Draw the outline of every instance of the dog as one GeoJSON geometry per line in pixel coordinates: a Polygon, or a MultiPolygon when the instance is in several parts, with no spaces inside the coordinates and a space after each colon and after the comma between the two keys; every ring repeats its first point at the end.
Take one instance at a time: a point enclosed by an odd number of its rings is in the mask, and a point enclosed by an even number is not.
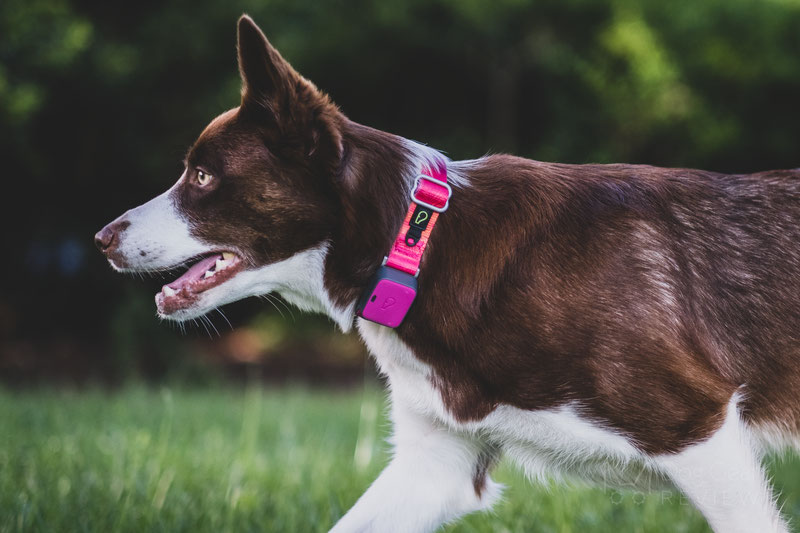
{"type": "Polygon", "coordinates": [[[289,65],[246,14],[238,22],[238,61],[242,82],[241,104],[212,120],[187,153],[183,175],[168,191],[119,217],[94,236],[97,245],[118,272],[164,271],[189,264],[187,272],[155,295],[159,317],[179,321],[195,318],[229,302],[274,292],[303,310],[328,314],[344,332],[355,326],[389,383],[393,429],[391,462],[331,531],[428,532],[465,514],[491,508],[503,488],[489,477],[500,456],[510,457],[530,478],[564,475],[604,481],[664,482],[683,491],[717,532],[788,532],[761,465],[761,456],[772,447],[797,446],[800,423],[800,169],[739,175],[635,165],[574,165],[545,163],[501,154],[458,162],[427,146],[350,121],[328,97],[289,65]],[[422,212],[431,224],[413,224],[422,212]],[[392,318],[378,316],[391,307],[392,318]]]}

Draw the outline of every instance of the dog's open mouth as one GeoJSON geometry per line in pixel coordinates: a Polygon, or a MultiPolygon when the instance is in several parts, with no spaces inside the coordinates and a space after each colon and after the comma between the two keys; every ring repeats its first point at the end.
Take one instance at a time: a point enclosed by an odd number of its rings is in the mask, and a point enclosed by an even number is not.
{"type": "Polygon", "coordinates": [[[203,292],[221,284],[231,278],[243,268],[244,264],[238,256],[230,252],[219,252],[202,258],[188,269],[184,274],[174,281],[162,287],[161,293],[156,294],[155,300],[159,313],[163,315],[169,315],[192,306],[203,292]]]}

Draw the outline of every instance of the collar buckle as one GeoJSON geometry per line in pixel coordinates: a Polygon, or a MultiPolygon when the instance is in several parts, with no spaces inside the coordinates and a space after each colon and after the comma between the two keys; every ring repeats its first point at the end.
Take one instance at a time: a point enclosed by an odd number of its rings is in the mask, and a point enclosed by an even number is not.
{"type": "MultiPolygon", "coordinates": [[[[416,177],[410,195],[411,200],[418,205],[422,206],[438,213],[442,213],[448,209],[449,205],[449,200],[452,194],[452,188],[448,183],[438,180],[430,176],[423,174],[421,174],[416,177]],[[428,181],[435,186],[444,188],[447,192],[447,196],[444,205],[440,207],[419,199],[417,194],[420,190],[420,186],[424,186],[423,182],[428,181]]],[[[433,190],[430,194],[436,194],[433,190]]]]}

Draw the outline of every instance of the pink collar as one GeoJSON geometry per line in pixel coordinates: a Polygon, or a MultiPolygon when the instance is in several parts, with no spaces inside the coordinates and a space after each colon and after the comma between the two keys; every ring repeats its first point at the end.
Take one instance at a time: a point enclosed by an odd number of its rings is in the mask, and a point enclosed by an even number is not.
{"type": "Polygon", "coordinates": [[[416,179],[411,192],[411,203],[398,235],[386,261],[386,265],[413,275],[417,276],[419,272],[419,266],[430,235],[440,214],[448,208],[452,189],[447,183],[447,168],[443,163],[434,170],[425,169],[416,179]]]}
{"type": "Polygon", "coordinates": [[[435,169],[425,169],[416,179],[411,191],[411,204],[390,252],[362,295],[356,307],[357,316],[393,328],[401,324],[416,296],[419,268],[426,245],[440,213],[448,209],[452,190],[447,183],[447,169],[443,163],[435,169]]]}

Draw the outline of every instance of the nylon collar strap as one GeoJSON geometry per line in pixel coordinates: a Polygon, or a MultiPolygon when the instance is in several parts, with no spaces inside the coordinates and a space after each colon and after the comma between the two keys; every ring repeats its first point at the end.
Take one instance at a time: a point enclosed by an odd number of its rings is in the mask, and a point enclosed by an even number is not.
{"type": "Polygon", "coordinates": [[[418,275],[420,263],[429,238],[440,213],[444,212],[449,206],[449,202],[452,190],[447,181],[447,170],[445,164],[441,163],[437,168],[424,168],[421,173],[416,179],[411,191],[411,204],[392,248],[386,260],[386,265],[414,276],[418,275]]]}

